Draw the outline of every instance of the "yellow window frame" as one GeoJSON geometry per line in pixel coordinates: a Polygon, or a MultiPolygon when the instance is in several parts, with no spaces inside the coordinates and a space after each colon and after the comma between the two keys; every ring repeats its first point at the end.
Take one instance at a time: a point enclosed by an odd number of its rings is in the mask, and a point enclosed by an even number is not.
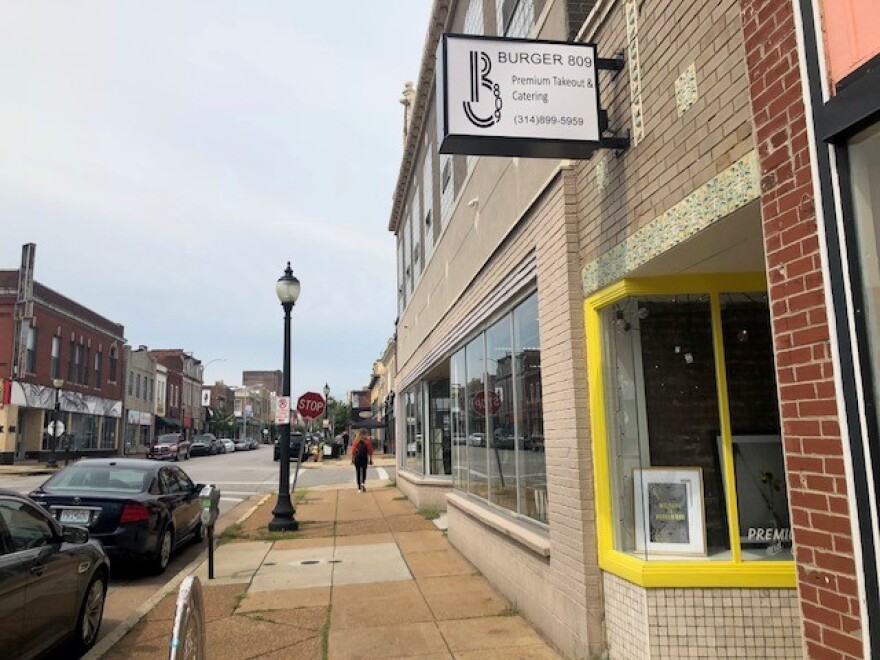
{"type": "Polygon", "coordinates": [[[584,304],[590,409],[591,413],[599,562],[601,568],[643,587],[762,588],[796,588],[796,574],[794,561],[742,561],[739,523],[722,327],[720,297],[722,293],[767,291],[765,273],[756,273],[710,274],[624,279],[588,297],[584,304]],[[628,297],[664,294],[708,294],[710,299],[716,379],[722,440],[726,501],[732,557],[728,561],[709,560],[669,561],[639,559],[614,548],[609,455],[601,311],[613,303],[628,297]]]}

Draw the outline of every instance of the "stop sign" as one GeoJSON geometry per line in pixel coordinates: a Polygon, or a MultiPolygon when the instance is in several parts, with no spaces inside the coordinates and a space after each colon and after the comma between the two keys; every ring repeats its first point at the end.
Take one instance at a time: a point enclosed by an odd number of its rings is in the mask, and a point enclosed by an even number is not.
{"type": "Polygon", "coordinates": [[[297,410],[304,419],[315,419],[323,414],[325,407],[325,403],[323,398],[319,393],[313,392],[308,392],[299,397],[297,404],[297,410]]]}
{"type": "MultiPolygon", "coordinates": [[[[486,398],[484,392],[480,391],[474,395],[472,405],[475,412],[481,416],[485,416],[487,407],[486,402],[486,398]]],[[[488,410],[490,415],[494,415],[497,414],[501,406],[501,399],[497,392],[493,391],[489,391],[489,401],[488,410]]]]}

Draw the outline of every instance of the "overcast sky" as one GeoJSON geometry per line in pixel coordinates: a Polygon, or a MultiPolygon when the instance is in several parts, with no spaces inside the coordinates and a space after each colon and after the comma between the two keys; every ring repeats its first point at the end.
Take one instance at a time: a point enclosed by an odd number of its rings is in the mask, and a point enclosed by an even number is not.
{"type": "Polygon", "coordinates": [[[366,384],[372,362],[382,355],[396,316],[395,247],[386,225],[402,149],[402,106],[398,103],[404,81],[416,78],[431,0],[380,0],[327,3],[292,0],[172,0],[140,2],[113,0],[8,0],[0,8],[0,268],[18,268],[22,243],[37,243],[35,279],[124,326],[129,344],[186,349],[207,364],[204,380],[240,384],[242,369],[281,369],[283,323],[274,285],[289,258],[303,290],[293,313],[293,394],[320,389],[327,381],[335,394],[366,384]]]}

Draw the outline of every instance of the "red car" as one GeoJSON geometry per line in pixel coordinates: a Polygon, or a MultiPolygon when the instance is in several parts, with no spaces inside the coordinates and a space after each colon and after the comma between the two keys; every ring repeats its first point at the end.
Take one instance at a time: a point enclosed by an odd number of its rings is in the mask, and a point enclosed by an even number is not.
{"type": "Polygon", "coordinates": [[[190,455],[190,443],[183,434],[175,433],[158,435],[155,444],[151,446],[146,457],[153,459],[162,460],[170,459],[175,461],[189,459],[190,455]]]}

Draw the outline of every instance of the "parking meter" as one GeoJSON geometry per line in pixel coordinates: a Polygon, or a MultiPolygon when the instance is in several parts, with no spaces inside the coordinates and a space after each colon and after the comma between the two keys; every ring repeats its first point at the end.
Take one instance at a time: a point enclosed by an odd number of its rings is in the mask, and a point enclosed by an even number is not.
{"type": "Polygon", "coordinates": [[[202,488],[199,494],[199,498],[201,509],[201,522],[207,528],[213,528],[219,515],[220,490],[214,484],[208,484],[202,488]]]}
{"type": "Polygon", "coordinates": [[[214,526],[219,516],[220,489],[211,483],[202,488],[199,494],[199,501],[201,509],[201,520],[203,527],[207,532],[208,548],[208,575],[209,579],[214,579],[214,526]]]}

